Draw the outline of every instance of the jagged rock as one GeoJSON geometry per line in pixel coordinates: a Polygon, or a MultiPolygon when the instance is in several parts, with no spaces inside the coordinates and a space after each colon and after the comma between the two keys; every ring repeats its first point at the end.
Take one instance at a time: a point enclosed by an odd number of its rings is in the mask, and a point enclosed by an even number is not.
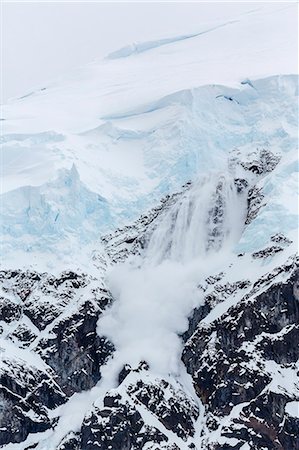
{"type": "Polygon", "coordinates": [[[279,439],[284,449],[291,449],[298,450],[299,446],[299,435],[298,431],[299,427],[299,418],[297,417],[293,417],[286,414],[284,418],[283,429],[281,433],[279,433],[279,439]]]}
{"type": "Polygon", "coordinates": [[[277,233],[270,238],[272,242],[274,242],[278,243],[282,245],[289,245],[293,242],[281,233],[277,233]]]}
{"type": "Polygon", "coordinates": [[[3,321],[7,323],[18,320],[21,317],[22,311],[21,305],[15,303],[8,299],[1,296],[0,301],[0,321],[3,321]]]}
{"type": "Polygon", "coordinates": [[[264,259],[262,258],[267,258],[274,255],[275,254],[280,252],[283,251],[283,248],[278,246],[272,246],[253,253],[252,256],[255,259],[259,258],[264,259]]]}
{"type": "MultiPolygon", "coordinates": [[[[230,167],[237,165],[239,165],[246,171],[250,172],[255,175],[257,181],[262,177],[274,170],[280,160],[280,156],[273,153],[266,149],[257,149],[257,150],[249,154],[241,160],[239,152],[235,150],[231,153],[235,154],[230,161],[230,167]]],[[[244,189],[248,188],[247,199],[247,216],[245,222],[246,225],[250,224],[258,215],[260,210],[265,204],[265,197],[263,193],[262,187],[259,187],[258,184],[253,185],[249,185],[248,181],[245,179],[245,185],[242,180],[236,179],[236,185],[240,193],[244,189]]]]}
{"type": "Polygon", "coordinates": [[[134,372],[138,373],[143,370],[147,370],[149,369],[149,365],[145,361],[141,361],[136,369],[132,368],[130,364],[126,364],[123,368],[119,374],[118,380],[120,385],[124,380],[129,374],[129,373],[134,372]]]}
{"type": "Polygon", "coordinates": [[[224,274],[225,273],[221,272],[220,273],[213,276],[211,276],[207,277],[205,281],[209,284],[215,284],[215,283],[220,281],[223,278],[224,274]]]}
{"type": "Polygon", "coordinates": [[[264,196],[262,192],[262,189],[255,186],[248,190],[247,205],[247,216],[245,221],[245,225],[248,225],[257,217],[260,210],[265,204],[263,201],[264,200],[264,196]]]}
{"type": "MultiPolygon", "coordinates": [[[[164,449],[165,442],[169,441],[168,440],[167,436],[157,429],[157,428],[146,425],[144,425],[142,432],[138,438],[135,446],[137,450],[145,448],[159,448],[162,443],[164,449]]],[[[166,449],[169,446],[165,446],[166,449]]]]}
{"type": "Polygon", "coordinates": [[[271,450],[275,450],[296,449],[296,440],[298,443],[297,437],[289,433],[287,420],[286,422],[284,409],[288,399],[285,395],[275,393],[270,391],[260,395],[246,407],[242,411],[240,418],[233,421],[236,426],[226,430],[225,436],[230,437],[238,437],[244,441],[250,442],[253,449],[265,448],[271,450]],[[288,447],[283,446],[285,442],[288,442],[288,447]]]}
{"type": "Polygon", "coordinates": [[[259,343],[257,344],[257,348],[262,351],[263,354],[266,359],[275,361],[280,364],[286,365],[295,362],[299,359],[299,325],[291,325],[290,327],[286,327],[283,329],[284,333],[283,334],[279,334],[263,336],[259,343]]]}
{"type": "Polygon", "coordinates": [[[237,188],[237,192],[240,193],[244,191],[249,185],[248,181],[245,179],[236,178],[234,181],[234,183],[237,188]]]}
{"type": "Polygon", "coordinates": [[[214,298],[210,295],[206,296],[205,303],[201,306],[193,310],[191,317],[189,317],[189,323],[188,330],[184,333],[182,337],[184,341],[186,341],[192,336],[195,331],[197,327],[199,322],[203,319],[210,313],[211,309],[211,305],[212,299],[216,302],[216,295],[214,298]]]}
{"type": "Polygon", "coordinates": [[[8,338],[18,345],[19,347],[24,348],[28,347],[37,337],[37,334],[34,333],[31,328],[30,328],[24,324],[20,324],[15,328],[13,332],[8,335],[8,338]]]}
{"type": "MultiPolygon", "coordinates": [[[[265,276],[263,281],[256,282],[252,289],[238,303],[209,325],[202,326],[200,317],[196,328],[193,321],[190,325],[192,333],[188,337],[183,353],[183,359],[188,371],[192,375],[196,391],[209,412],[206,425],[210,432],[221,427],[221,418],[229,415],[235,406],[243,405],[235,418],[220,430],[221,436],[238,440],[238,445],[225,448],[241,448],[246,441],[252,449],[295,449],[298,441],[295,433],[290,432],[293,428],[293,419],[285,420],[284,408],[286,403],[291,400],[283,389],[279,393],[271,392],[269,387],[277,375],[273,368],[268,370],[267,360],[276,361],[278,371],[285,367],[290,368],[298,360],[298,335],[299,303],[294,294],[294,287],[298,279],[296,264],[289,262],[284,267],[273,271],[271,277],[265,276]],[[289,275],[286,281],[274,283],[275,278],[280,276],[281,270],[289,275]],[[269,286],[265,289],[265,281],[269,286]],[[257,294],[259,288],[263,292],[257,294]],[[286,442],[289,447],[284,447],[286,442]]],[[[223,449],[223,447],[206,439],[206,449],[223,449]]]]}
{"type": "MultiPolygon", "coordinates": [[[[98,317],[111,301],[111,294],[101,286],[101,282],[97,283],[85,275],[72,272],[63,272],[58,278],[46,273],[14,271],[0,272],[0,281],[3,292],[10,296],[11,300],[3,297],[0,320],[5,324],[6,339],[12,342],[19,349],[31,348],[35,354],[34,364],[28,367],[24,361],[9,353],[10,346],[2,359],[0,396],[3,407],[0,417],[0,442],[4,444],[11,442],[22,442],[29,434],[44,431],[53,426],[53,421],[49,418],[47,409],[52,409],[65,402],[71,394],[93,387],[100,378],[100,369],[113,350],[113,346],[103,337],[99,337],[96,331],[98,317]],[[89,289],[89,300],[84,300],[81,291],[89,289]],[[46,326],[48,332],[44,332],[46,326]]],[[[25,359],[29,354],[24,354],[25,359]]]]}
{"type": "Polygon", "coordinates": [[[65,436],[58,446],[56,450],[81,450],[80,440],[81,441],[80,433],[76,433],[70,432],[65,436]]]}
{"type": "Polygon", "coordinates": [[[138,411],[127,403],[122,403],[118,402],[117,406],[100,409],[96,407],[89,416],[84,419],[81,431],[81,448],[85,450],[94,450],[95,448],[105,450],[128,450],[134,447],[138,438],[144,423],[138,411]]]}
{"type": "Polygon", "coordinates": [[[96,331],[97,323],[101,310],[94,307],[91,301],[86,301],[76,313],[59,321],[53,328],[52,332],[55,337],[43,338],[36,347],[36,351],[56,373],[59,378],[59,382],[65,391],[70,395],[75,392],[79,392],[93,387],[101,377],[100,369],[114,349],[113,345],[103,337],[99,337],[96,331]]]}
{"type": "Polygon", "coordinates": [[[247,161],[241,161],[240,163],[243,168],[257,175],[260,175],[268,173],[274,170],[280,160],[280,156],[276,155],[273,153],[265,149],[260,149],[253,155],[256,157],[251,160],[247,161]]]}
{"type": "Polygon", "coordinates": [[[87,286],[87,277],[83,274],[79,275],[72,272],[64,272],[57,278],[45,273],[41,274],[34,272],[26,271],[24,272],[20,271],[0,271],[0,281],[4,292],[12,293],[23,302],[14,307],[14,311],[25,314],[38,329],[42,330],[61,314],[66,306],[74,296],[79,288],[87,286]]]}
{"type": "Polygon", "coordinates": [[[51,421],[48,416],[47,408],[53,408],[63,403],[66,399],[66,395],[60,388],[53,378],[53,374],[47,374],[36,368],[24,363],[22,360],[11,359],[4,359],[1,364],[0,379],[1,390],[0,391],[0,400],[3,407],[0,414],[0,444],[6,444],[10,442],[22,442],[29,434],[47,430],[51,425],[51,421]]]}
{"type": "Polygon", "coordinates": [[[241,290],[247,289],[251,284],[249,280],[239,280],[233,283],[221,283],[215,284],[223,278],[224,274],[221,273],[214,276],[208,277],[205,281],[210,285],[212,285],[212,289],[204,297],[203,305],[200,306],[194,309],[191,316],[189,318],[189,326],[187,331],[183,335],[183,340],[186,341],[190,338],[196,329],[199,322],[206,317],[217,304],[222,302],[229,297],[237,294],[241,290]]]}
{"type": "Polygon", "coordinates": [[[194,432],[194,422],[197,418],[199,414],[198,408],[192,399],[187,397],[187,395],[181,390],[174,389],[167,381],[163,380],[154,384],[141,381],[143,380],[139,380],[134,384],[130,384],[127,389],[128,394],[133,398],[138,400],[142,404],[146,406],[158,419],[167,429],[171,430],[184,440],[186,440],[188,436],[193,436],[194,432]]]}

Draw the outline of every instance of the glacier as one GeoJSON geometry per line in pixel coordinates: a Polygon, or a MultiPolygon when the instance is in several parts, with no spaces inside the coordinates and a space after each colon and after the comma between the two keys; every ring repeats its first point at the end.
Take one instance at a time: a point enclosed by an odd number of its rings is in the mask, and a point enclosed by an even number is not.
{"type": "MultiPolygon", "coordinates": [[[[2,209],[5,237],[3,251],[8,260],[10,251],[19,247],[14,236],[23,236],[21,244],[34,265],[35,251],[49,251],[49,260],[53,259],[67,232],[71,238],[74,247],[82,245],[82,239],[89,242],[96,237],[134,220],[164,196],[177,190],[185,183],[195,179],[210,170],[226,171],[232,152],[237,152],[245,158],[251,152],[267,149],[282,157],[285,168],[275,175],[279,179],[286,177],[296,183],[296,152],[297,136],[295,119],[297,108],[297,77],[293,75],[266,78],[254,81],[252,86],[244,83],[238,90],[220,86],[206,86],[173,94],[122,117],[111,117],[103,125],[76,135],[66,136],[51,132],[25,135],[10,134],[3,137],[2,150],[3,154],[2,209]],[[30,220],[28,220],[29,195],[42,195],[43,190],[59,191],[61,184],[59,170],[70,171],[74,163],[83,187],[80,192],[71,186],[67,195],[81,205],[79,214],[73,211],[65,214],[58,227],[55,221],[55,214],[65,209],[68,201],[61,195],[55,199],[56,207],[51,206],[53,218],[47,221],[50,198],[41,208],[41,200],[33,202],[30,207],[30,220]],[[34,223],[39,220],[48,224],[40,239],[34,240],[36,229],[34,223]],[[97,212],[89,213],[92,195],[102,199],[98,204],[97,212]],[[282,123],[279,114],[282,104],[286,113],[282,123]],[[17,203],[24,204],[24,199],[28,205],[18,212],[17,203]],[[81,231],[75,224],[75,220],[82,225],[81,231]],[[35,183],[31,188],[27,187],[29,183],[35,183]]],[[[284,201],[280,205],[275,193],[278,184],[269,179],[265,187],[272,199],[267,205],[268,211],[275,208],[276,213],[281,207],[281,214],[274,226],[278,229],[282,220],[286,223],[283,228],[296,228],[296,211],[288,212],[288,204],[284,201]]],[[[244,236],[244,249],[248,248],[250,239],[244,236]]],[[[267,236],[261,237],[260,243],[265,242],[267,236]]]]}

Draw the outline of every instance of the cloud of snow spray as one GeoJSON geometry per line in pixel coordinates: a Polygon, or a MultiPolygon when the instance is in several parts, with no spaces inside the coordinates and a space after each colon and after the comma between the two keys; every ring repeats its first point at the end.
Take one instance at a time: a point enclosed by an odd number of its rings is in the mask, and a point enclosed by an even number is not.
{"type": "Polygon", "coordinates": [[[212,273],[220,271],[229,259],[228,255],[233,245],[239,238],[243,227],[246,207],[245,194],[238,193],[233,179],[227,176],[213,174],[200,180],[182,195],[170,209],[157,219],[158,225],[153,232],[149,244],[142,257],[134,257],[111,269],[107,275],[107,283],[115,299],[112,305],[98,321],[98,334],[107,336],[115,345],[116,351],[105,366],[101,368],[102,380],[89,391],[76,394],[65,404],[52,411],[53,417],[60,416],[60,420],[55,429],[55,436],[51,435],[49,439],[38,444],[37,450],[50,450],[59,443],[68,430],[79,430],[86,412],[91,408],[95,399],[100,406],[107,391],[117,387],[117,378],[124,365],[129,364],[134,368],[143,360],[147,361],[154,375],[166,377],[170,375],[177,377],[183,382],[184,373],[181,360],[182,343],[179,335],[188,328],[188,316],[193,308],[202,304],[203,294],[198,287],[199,283],[212,273]]]}
{"type": "Polygon", "coordinates": [[[181,199],[162,217],[150,240],[149,245],[143,258],[134,258],[111,269],[107,277],[107,283],[115,299],[113,305],[100,319],[98,325],[98,334],[107,336],[115,345],[116,351],[113,357],[102,370],[103,382],[107,376],[116,378],[125,363],[135,368],[141,360],[147,361],[154,372],[161,375],[179,375],[182,344],[179,335],[188,328],[188,316],[194,307],[198,306],[202,303],[203,293],[198,287],[199,282],[212,273],[223,266],[232,243],[239,238],[244,222],[244,200],[237,190],[232,179],[214,174],[199,182],[184,194],[181,199]]]}
{"type": "Polygon", "coordinates": [[[204,263],[199,260],[186,264],[175,261],[165,261],[158,265],[138,268],[127,264],[121,265],[112,270],[108,277],[109,286],[116,300],[110,309],[99,322],[99,332],[111,339],[117,350],[114,356],[116,374],[122,369],[123,364],[129,363],[133,367],[137,367],[139,362],[143,360],[147,361],[155,373],[165,375],[169,373],[178,374],[179,370],[180,353],[182,344],[178,334],[184,332],[188,325],[187,316],[193,308],[201,304],[202,295],[197,286],[198,281],[204,274],[208,275],[212,266],[212,261],[206,260],[204,263]]]}

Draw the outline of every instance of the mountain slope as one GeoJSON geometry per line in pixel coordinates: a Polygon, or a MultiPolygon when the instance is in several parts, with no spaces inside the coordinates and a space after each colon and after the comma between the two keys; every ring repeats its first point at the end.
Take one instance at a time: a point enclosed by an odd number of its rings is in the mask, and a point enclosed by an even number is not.
{"type": "Polygon", "coordinates": [[[190,450],[298,450],[298,324],[299,314],[297,208],[298,161],[297,144],[298,94],[294,42],[286,25],[294,21],[294,5],[266,5],[226,23],[209,24],[192,33],[125,47],[99,62],[78,70],[70,77],[11,102],[3,108],[2,133],[1,245],[0,364],[0,445],[6,450],[190,450]]]}

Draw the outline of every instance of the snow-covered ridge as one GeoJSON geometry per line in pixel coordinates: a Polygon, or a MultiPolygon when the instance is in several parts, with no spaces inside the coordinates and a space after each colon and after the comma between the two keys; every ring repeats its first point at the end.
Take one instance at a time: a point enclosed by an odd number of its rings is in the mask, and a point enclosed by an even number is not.
{"type": "Polygon", "coordinates": [[[131,44],[113,52],[106,56],[107,59],[114,59],[128,57],[132,55],[142,53],[149,50],[169,44],[175,43],[184,40],[199,36],[213,31],[219,28],[235,23],[237,21],[228,21],[228,22],[216,24],[212,26],[205,26],[202,30],[195,33],[166,38],[158,40],[136,43],[131,44]]]}
{"type": "Polygon", "coordinates": [[[19,100],[13,100],[2,108],[3,115],[1,125],[5,133],[31,133],[40,131],[77,132],[93,128],[99,125],[99,118],[122,113],[181,90],[212,84],[237,87],[240,82],[248,78],[253,80],[278,74],[294,74],[298,72],[296,37],[297,24],[296,20],[297,4],[268,4],[257,8],[252,13],[244,15],[228,26],[219,27],[212,32],[154,48],[149,51],[137,54],[135,58],[123,58],[100,61],[78,69],[67,77],[37,90],[33,95],[19,100]]]}

